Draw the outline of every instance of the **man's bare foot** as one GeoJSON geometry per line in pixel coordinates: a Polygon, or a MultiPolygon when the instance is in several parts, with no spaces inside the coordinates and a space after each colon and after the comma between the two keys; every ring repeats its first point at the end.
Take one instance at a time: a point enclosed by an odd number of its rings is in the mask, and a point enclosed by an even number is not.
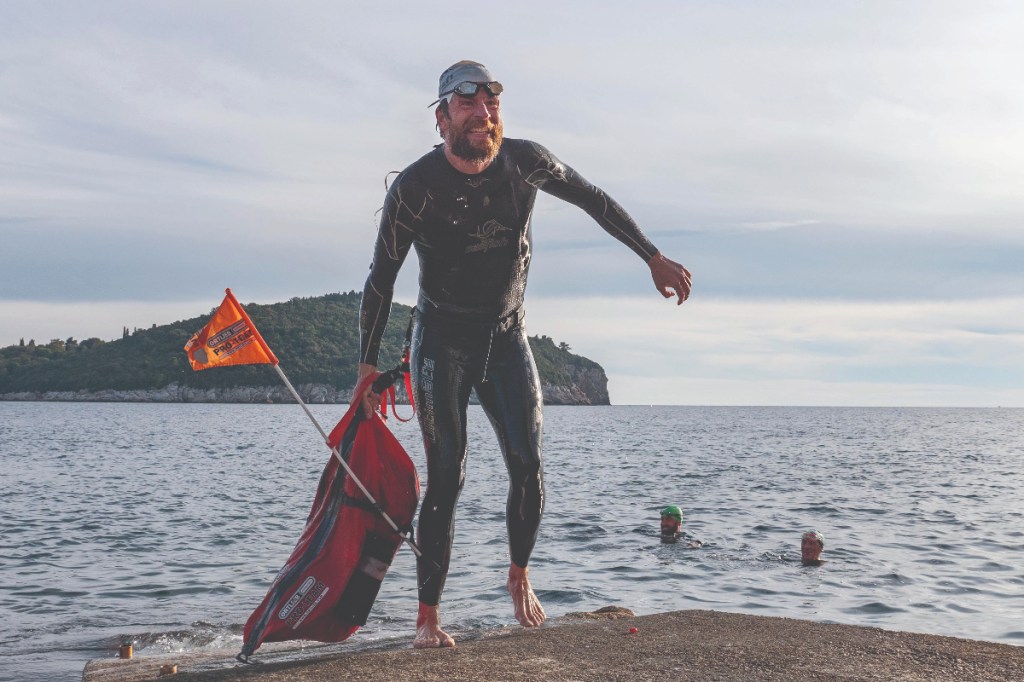
{"type": "Polygon", "coordinates": [[[440,624],[439,606],[429,606],[420,602],[417,620],[417,630],[415,639],[413,643],[414,648],[432,648],[455,647],[455,642],[453,638],[441,629],[440,624]]]}
{"type": "Polygon", "coordinates": [[[509,575],[506,587],[513,600],[516,620],[524,627],[539,627],[546,619],[546,615],[528,580],[528,568],[522,568],[514,564],[510,564],[509,575]]]}

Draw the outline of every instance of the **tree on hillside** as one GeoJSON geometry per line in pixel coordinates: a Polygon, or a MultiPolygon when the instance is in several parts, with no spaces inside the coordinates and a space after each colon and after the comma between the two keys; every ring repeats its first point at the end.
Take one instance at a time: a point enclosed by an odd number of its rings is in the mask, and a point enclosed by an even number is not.
{"type": "MultiPolygon", "coordinates": [[[[105,341],[95,337],[79,341],[72,337],[54,339],[44,346],[37,346],[34,340],[0,350],[0,394],[17,392],[135,390],[163,388],[172,385],[201,389],[268,386],[277,383],[266,366],[234,366],[199,372],[190,370],[183,347],[194,332],[209,323],[210,314],[150,328],[123,327],[121,339],[105,341]]],[[[242,303],[295,384],[319,384],[345,390],[354,384],[359,350],[358,320],[360,293],[350,292],[310,298],[296,298],[284,303],[267,305],[242,303]]],[[[567,352],[568,344],[558,344],[546,336],[530,340],[543,382],[560,383],[568,379],[567,369],[591,362],[567,352]]],[[[396,303],[381,345],[381,366],[386,368],[398,363],[404,346],[410,308],[396,303]]]]}

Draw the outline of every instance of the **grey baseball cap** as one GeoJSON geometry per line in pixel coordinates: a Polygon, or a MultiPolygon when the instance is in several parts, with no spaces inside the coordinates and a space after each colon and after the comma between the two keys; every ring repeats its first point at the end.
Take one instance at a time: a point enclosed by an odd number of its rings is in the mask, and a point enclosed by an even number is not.
{"type": "Polygon", "coordinates": [[[427,106],[433,106],[450,95],[458,84],[467,81],[477,83],[492,83],[497,81],[483,64],[469,60],[462,60],[447,68],[440,76],[438,90],[438,99],[427,106]]]}

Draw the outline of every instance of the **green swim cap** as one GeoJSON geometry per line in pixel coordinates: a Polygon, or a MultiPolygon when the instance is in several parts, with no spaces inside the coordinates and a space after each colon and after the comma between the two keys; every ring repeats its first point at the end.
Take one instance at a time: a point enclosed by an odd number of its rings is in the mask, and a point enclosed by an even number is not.
{"type": "Polygon", "coordinates": [[[661,517],[672,517],[681,523],[682,521],[682,512],[679,506],[674,505],[670,505],[661,510],[661,517]]]}

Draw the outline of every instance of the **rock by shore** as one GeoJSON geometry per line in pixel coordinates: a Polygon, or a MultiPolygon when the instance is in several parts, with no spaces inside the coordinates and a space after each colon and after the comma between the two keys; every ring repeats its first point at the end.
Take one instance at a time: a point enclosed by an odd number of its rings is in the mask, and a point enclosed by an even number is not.
{"type": "Polygon", "coordinates": [[[455,650],[412,650],[408,641],[394,643],[400,648],[347,652],[333,645],[329,654],[311,652],[285,660],[261,649],[267,661],[264,665],[239,665],[233,659],[234,652],[167,655],[123,661],[108,659],[90,662],[84,673],[84,682],[136,682],[140,680],[302,682],[326,680],[372,682],[465,682],[478,680],[547,682],[576,681],[666,682],[672,680],[709,680],[731,682],[812,680],[821,681],[1019,682],[1024,679],[1024,647],[963,639],[790,619],[706,611],[685,611],[636,617],[565,618],[535,631],[513,627],[484,632],[472,641],[461,641],[455,650]],[[177,664],[177,675],[159,677],[160,666],[177,664]]]}

